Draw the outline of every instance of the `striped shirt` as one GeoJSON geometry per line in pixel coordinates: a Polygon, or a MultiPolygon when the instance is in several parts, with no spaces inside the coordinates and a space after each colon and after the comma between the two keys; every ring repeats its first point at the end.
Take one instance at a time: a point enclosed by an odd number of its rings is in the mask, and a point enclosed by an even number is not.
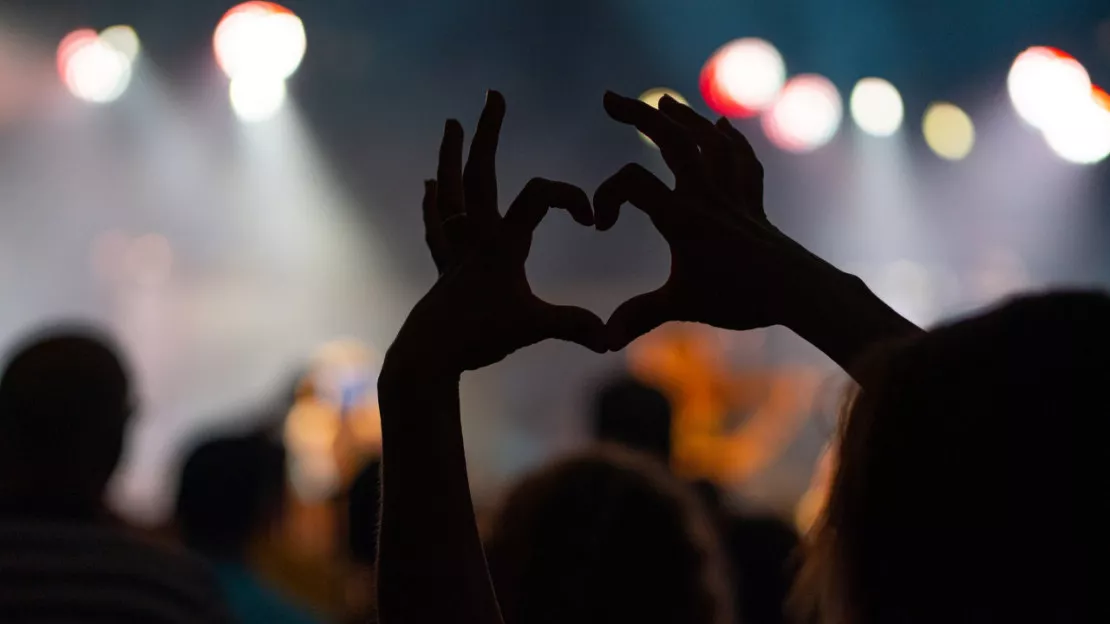
{"type": "Polygon", "coordinates": [[[199,560],[149,543],[116,527],[90,523],[56,521],[0,519],[0,622],[7,624],[26,623],[93,623],[226,624],[230,620],[212,571],[199,560]]]}

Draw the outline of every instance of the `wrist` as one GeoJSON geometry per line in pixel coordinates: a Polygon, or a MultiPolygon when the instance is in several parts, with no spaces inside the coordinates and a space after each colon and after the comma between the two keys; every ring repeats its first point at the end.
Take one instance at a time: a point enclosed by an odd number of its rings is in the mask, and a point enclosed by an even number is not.
{"type": "Polygon", "coordinates": [[[782,325],[809,341],[810,335],[828,326],[828,322],[834,317],[840,316],[846,305],[845,301],[856,300],[872,295],[864,282],[856,276],[837,269],[831,265],[826,264],[803,272],[795,272],[795,279],[790,280],[790,291],[785,300],[787,304],[785,309],[781,311],[782,325]]]}
{"type": "Polygon", "coordinates": [[[920,333],[920,329],[897,313],[870,290],[859,277],[831,268],[831,272],[807,283],[803,283],[784,320],[784,325],[827,355],[852,376],[857,378],[857,368],[863,357],[876,345],[920,333]]]}
{"type": "Polygon", "coordinates": [[[377,387],[379,396],[409,395],[434,390],[452,389],[457,388],[462,373],[440,369],[436,357],[414,357],[403,351],[391,347],[387,352],[378,376],[377,387]]]}

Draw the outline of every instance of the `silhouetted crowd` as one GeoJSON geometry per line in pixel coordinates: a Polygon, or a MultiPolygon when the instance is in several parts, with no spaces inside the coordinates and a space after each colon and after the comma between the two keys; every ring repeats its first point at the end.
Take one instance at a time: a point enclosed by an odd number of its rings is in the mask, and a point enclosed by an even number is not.
{"type": "Polygon", "coordinates": [[[1051,292],[1020,297],[973,316],[924,331],[901,317],[853,277],[832,267],[772,226],[763,207],[763,169],[745,138],[725,119],[712,122],[667,96],[657,108],[608,92],[605,112],[652,138],[675,178],[671,187],[637,164],[627,165],[600,185],[592,199],[574,185],[534,177],[501,213],[494,162],[506,103],[491,91],[464,160],[462,124],[447,121],[435,179],[425,182],[425,237],[440,277],[408,315],[385,358],[377,384],[382,426],[382,456],[367,463],[340,496],[341,519],[335,525],[345,585],[341,613],[324,614],[270,582],[251,553],[271,537],[289,507],[288,459],[281,436],[266,428],[214,436],[191,449],[180,473],[171,540],[127,526],[104,503],[108,483],[120,460],[137,393],[113,339],[90,327],[54,327],[11,347],[0,376],[0,622],[455,622],[527,624],[553,622],[770,623],[1110,622],[1101,574],[1107,543],[1101,494],[1107,466],[1096,446],[1110,375],[1110,298],[1099,292],[1051,292]],[[458,390],[461,376],[551,337],[601,353],[618,350],[670,320],[740,331],[783,325],[826,354],[854,378],[831,449],[828,488],[811,530],[802,537],[785,521],[733,510],[714,483],[685,481],[671,472],[672,405],[659,390],[623,376],[602,386],[592,408],[593,446],[542,467],[513,485],[492,513],[475,514],[466,467],[458,390]],[[552,207],[565,209],[579,224],[607,231],[625,203],[645,212],[671,248],[671,273],[664,286],[623,303],[606,322],[583,308],[544,302],[531,292],[524,269],[534,231],[552,207]]]}

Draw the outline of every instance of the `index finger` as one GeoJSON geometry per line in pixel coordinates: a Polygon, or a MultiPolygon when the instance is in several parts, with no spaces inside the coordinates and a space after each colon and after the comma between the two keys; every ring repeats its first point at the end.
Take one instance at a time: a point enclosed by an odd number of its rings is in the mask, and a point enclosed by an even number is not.
{"type": "Polygon", "coordinates": [[[505,100],[499,92],[491,90],[487,95],[486,102],[472,140],[468,158],[463,175],[463,182],[468,215],[480,226],[494,222],[499,216],[497,204],[496,153],[499,140],[499,135],[505,112],[505,100]]]}
{"type": "Polygon", "coordinates": [[[605,111],[616,121],[632,125],[651,139],[659,148],[668,166],[678,179],[693,176],[697,181],[701,181],[701,160],[697,145],[680,125],[671,120],[662,112],[639,100],[621,96],[612,92],[606,92],[604,99],[605,111]]]}
{"type": "Polygon", "coordinates": [[[701,149],[713,159],[720,159],[726,156],[725,149],[728,140],[723,132],[710,121],[699,114],[687,105],[680,103],[669,95],[664,95],[659,101],[659,110],[687,130],[693,137],[701,149]]]}
{"type": "Polygon", "coordinates": [[[510,206],[505,215],[505,224],[521,232],[531,233],[543,219],[551,206],[566,209],[578,223],[588,226],[594,225],[594,213],[587,195],[582,189],[569,183],[552,181],[541,178],[532,178],[510,206]]]}
{"type": "Polygon", "coordinates": [[[629,163],[599,185],[595,192],[593,200],[596,219],[597,229],[602,231],[607,230],[615,224],[618,218],[620,206],[627,202],[638,208],[648,215],[661,233],[666,234],[668,220],[667,213],[674,210],[672,192],[664,183],[643,167],[635,163],[629,163]]]}

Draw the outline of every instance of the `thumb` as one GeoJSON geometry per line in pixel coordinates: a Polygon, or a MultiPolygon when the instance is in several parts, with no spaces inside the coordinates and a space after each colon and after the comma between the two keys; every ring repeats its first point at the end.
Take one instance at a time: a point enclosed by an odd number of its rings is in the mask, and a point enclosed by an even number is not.
{"type": "Polygon", "coordinates": [[[605,324],[593,313],[580,307],[557,305],[541,302],[537,317],[541,339],[553,338],[576,343],[598,353],[608,352],[605,324]]]}
{"type": "Polygon", "coordinates": [[[670,295],[661,287],[654,291],[635,296],[619,306],[610,317],[607,326],[609,348],[614,351],[621,350],[638,337],[649,332],[667,321],[673,320],[673,306],[670,295]]]}

